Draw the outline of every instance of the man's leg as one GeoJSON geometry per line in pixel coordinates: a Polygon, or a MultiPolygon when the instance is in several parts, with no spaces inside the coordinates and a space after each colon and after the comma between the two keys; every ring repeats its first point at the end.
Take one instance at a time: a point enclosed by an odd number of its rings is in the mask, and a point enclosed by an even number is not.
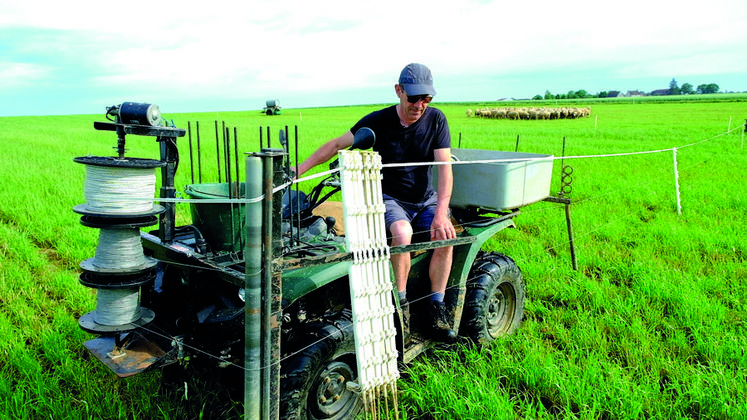
{"type": "MultiPolygon", "coordinates": [[[[398,254],[392,254],[390,258],[397,286],[399,292],[405,292],[411,264],[409,252],[398,254]]],[[[408,245],[411,243],[413,230],[409,222],[405,220],[400,220],[393,223],[390,227],[390,232],[392,236],[391,241],[391,246],[408,245]]]]}
{"type": "MultiPolygon", "coordinates": [[[[432,337],[438,340],[448,342],[453,342],[457,336],[456,332],[449,326],[445,305],[443,301],[451,269],[453,257],[453,247],[441,247],[433,250],[429,267],[429,274],[431,285],[431,295],[429,307],[429,313],[431,320],[430,330],[432,337]]],[[[434,216],[435,205],[430,205],[420,214],[416,223],[416,229],[420,229],[429,230],[434,216]]]]}
{"type": "MultiPolygon", "coordinates": [[[[452,265],[452,261],[453,247],[443,247],[434,249],[430,263],[429,270],[429,274],[433,299],[442,301],[446,288],[452,265]]],[[[429,232],[434,219],[437,200],[437,196],[434,194],[424,203],[424,207],[414,220],[412,229],[421,232],[429,232]]]]}
{"type": "MultiPolygon", "coordinates": [[[[385,201],[386,211],[385,216],[388,232],[390,236],[392,246],[407,245],[411,244],[413,231],[410,222],[411,214],[397,202],[385,196],[385,201]]],[[[391,254],[390,259],[398,292],[399,303],[402,311],[403,331],[406,342],[409,335],[410,319],[410,310],[406,295],[407,287],[407,282],[411,265],[410,256],[409,252],[400,254],[391,254]]]]}
{"type": "Polygon", "coordinates": [[[452,264],[453,256],[453,247],[443,247],[434,249],[429,268],[429,272],[431,283],[431,291],[435,293],[445,294],[445,292],[452,264]]]}
{"type": "Polygon", "coordinates": [[[431,280],[432,299],[429,306],[429,313],[431,320],[431,333],[434,339],[446,342],[454,342],[458,336],[449,324],[445,305],[443,299],[445,293],[451,267],[452,257],[452,247],[434,248],[429,268],[429,273],[431,280]]]}

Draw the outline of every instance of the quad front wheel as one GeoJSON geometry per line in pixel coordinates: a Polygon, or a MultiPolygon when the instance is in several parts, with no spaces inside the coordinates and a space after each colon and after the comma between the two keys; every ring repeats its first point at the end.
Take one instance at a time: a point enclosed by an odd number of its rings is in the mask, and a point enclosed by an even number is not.
{"type": "Polygon", "coordinates": [[[519,327],[523,314],[525,295],[525,287],[521,272],[514,261],[507,256],[494,252],[488,253],[480,252],[472,266],[466,286],[465,302],[459,334],[475,342],[484,345],[490,343],[496,338],[511,333],[519,327]]]}
{"type": "Polygon", "coordinates": [[[346,311],[336,317],[308,325],[306,337],[297,353],[286,360],[281,364],[280,418],[288,420],[318,420],[322,419],[337,420],[353,418],[362,408],[362,400],[358,394],[347,388],[347,383],[357,379],[357,370],[352,322],[350,313],[346,311]]]}

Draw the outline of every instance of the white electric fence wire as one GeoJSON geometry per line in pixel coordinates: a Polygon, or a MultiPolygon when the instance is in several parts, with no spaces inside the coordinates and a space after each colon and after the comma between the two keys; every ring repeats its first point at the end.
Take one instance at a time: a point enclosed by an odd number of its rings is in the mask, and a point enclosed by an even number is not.
{"type": "MultiPolygon", "coordinates": [[[[637,213],[628,213],[625,216],[611,220],[604,224],[596,227],[594,229],[575,235],[577,239],[589,236],[608,226],[637,215],[637,213]]],[[[311,342],[305,347],[300,348],[268,366],[264,366],[257,369],[258,370],[266,369],[283,362],[301,353],[307,349],[327,339],[323,338],[318,340],[311,342]]],[[[189,348],[197,352],[225,363],[225,359],[197,347],[182,343],[185,348],[189,348]]],[[[565,240],[544,248],[542,252],[568,245],[569,241],[565,240]]],[[[172,340],[176,340],[175,337],[166,335],[142,326],[139,327],[161,337],[172,340]]],[[[530,261],[538,254],[532,254],[520,259],[515,259],[516,263],[520,265],[521,263],[530,261]]],[[[541,209],[529,211],[523,211],[522,214],[545,212],[555,209],[552,207],[546,207],[541,209]]],[[[206,268],[193,266],[187,264],[169,262],[169,264],[177,265],[189,268],[199,268],[204,269],[206,268]]],[[[427,294],[425,296],[415,299],[411,303],[418,302],[425,299],[429,299],[431,295],[427,294]]],[[[250,370],[243,366],[228,362],[233,367],[244,370],[250,370]]],[[[577,205],[583,202],[592,202],[596,199],[591,197],[575,203],[577,205]]],[[[222,271],[218,269],[206,269],[218,272],[222,271]]],[[[352,324],[346,328],[353,328],[352,324]]],[[[470,278],[466,280],[468,282],[473,279],[470,278]]],[[[610,193],[602,195],[605,196],[610,195],[610,193]]]]}
{"type": "MultiPolygon", "coordinates": [[[[308,344],[306,347],[301,348],[268,366],[262,366],[258,370],[267,369],[301,353],[305,350],[328,338],[323,338],[308,344]]],[[[590,231],[574,235],[578,238],[588,236],[601,229],[606,226],[611,225],[629,217],[635,216],[637,213],[629,213],[625,216],[611,221],[590,231]]],[[[220,361],[225,362],[224,358],[210,353],[197,347],[182,343],[185,348],[189,348],[195,351],[220,361]]],[[[329,175],[339,170],[332,170],[293,181],[295,182],[301,182],[329,175]]],[[[137,326],[140,328],[156,335],[173,340],[177,340],[176,337],[170,336],[148,328],[143,326],[137,326]]],[[[263,200],[263,196],[252,199],[226,200],[214,200],[217,202],[255,202],[263,200]]],[[[213,200],[193,200],[170,199],[162,201],[173,202],[189,202],[193,201],[202,203],[213,202],[213,200]]],[[[701,141],[683,146],[679,148],[694,146],[730,133],[723,133],[701,141]]],[[[563,241],[544,249],[546,250],[556,248],[567,245],[569,241],[563,241]]],[[[187,264],[182,264],[169,261],[164,261],[170,264],[205,269],[204,267],[198,267],[187,264]]],[[[530,255],[515,261],[518,263],[528,261],[532,259],[535,255],[530,255]]],[[[244,370],[248,370],[243,366],[228,362],[228,364],[236,368],[244,370]]],[[[574,204],[595,200],[593,196],[576,202],[574,204]]],[[[534,212],[541,212],[552,210],[552,206],[533,211],[534,212]]],[[[620,156],[620,154],[612,155],[596,155],[587,157],[599,157],[620,156]]],[[[660,151],[651,151],[647,152],[639,152],[631,154],[641,154],[657,152],[660,151]]],[[[274,188],[276,191],[283,188],[289,184],[274,188]]],[[[462,161],[461,164],[470,163],[477,163],[470,161],[462,161]]],[[[222,270],[214,269],[206,269],[219,272],[222,270]]],[[[429,296],[425,296],[417,300],[429,298],[429,296]]],[[[672,148],[660,150],[665,151],[673,150],[672,148]]],[[[603,196],[609,195],[614,192],[603,194],[603,196]]],[[[576,156],[575,158],[582,158],[586,156],[576,156]]],[[[743,128],[738,127],[730,131],[743,128]]],[[[562,159],[560,156],[553,159],[562,159]]]]}
{"type": "Polygon", "coordinates": [[[155,168],[114,167],[93,165],[86,165],[86,175],[84,190],[87,211],[104,214],[135,214],[148,212],[152,210],[156,183],[155,168]]]}
{"type": "MultiPolygon", "coordinates": [[[[228,199],[224,198],[212,199],[194,199],[172,198],[154,198],[150,201],[157,202],[178,203],[182,203],[186,204],[190,203],[211,204],[249,204],[261,202],[264,198],[264,194],[257,197],[250,198],[228,199]]],[[[292,185],[294,182],[288,182],[273,188],[273,193],[276,193],[292,185]]]]}
{"type": "Polygon", "coordinates": [[[94,266],[105,269],[134,269],[142,266],[148,263],[143,251],[140,232],[138,228],[114,229],[102,228],[100,231],[98,244],[93,262],[94,266]]]}
{"type": "MultiPolygon", "coordinates": [[[[575,234],[576,239],[587,237],[604,228],[629,218],[637,215],[637,213],[628,213],[625,216],[611,220],[606,223],[586,232],[575,234]]],[[[326,338],[322,338],[312,342],[301,348],[300,348],[268,366],[263,366],[255,370],[260,370],[267,369],[277,364],[279,364],[295,356],[325,340],[326,338]]],[[[235,368],[243,370],[254,370],[248,369],[244,366],[229,362],[226,362],[224,358],[210,353],[197,347],[182,343],[182,346],[215,359],[223,363],[227,363],[235,368]]],[[[526,256],[520,259],[515,259],[515,262],[520,265],[525,262],[531,261],[537,254],[568,245],[569,241],[565,240],[544,248],[536,254],[526,256]]],[[[177,340],[175,336],[170,336],[143,326],[138,327],[166,339],[173,340],[177,340]]],[[[217,272],[222,272],[222,270],[194,266],[187,264],[164,261],[170,264],[181,266],[187,268],[198,268],[217,272]]],[[[527,211],[522,211],[522,214],[546,212],[555,209],[549,206],[540,209],[527,211]]],[[[417,298],[410,304],[424,300],[430,299],[430,294],[426,294],[425,296],[417,298]]],[[[577,205],[583,202],[593,202],[596,198],[590,197],[574,203],[577,205]]],[[[467,278],[467,283],[474,278],[467,278]]],[[[612,193],[602,194],[603,197],[612,193]]],[[[355,328],[351,325],[345,328],[355,328]]]]}
{"type": "MultiPolygon", "coordinates": [[[[437,162],[416,162],[389,164],[382,165],[382,168],[450,165],[459,165],[482,164],[504,163],[521,162],[531,160],[527,158],[505,158],[503,159],[471,160],[461,161],[437,162]]],[[[263,200],[264,195],[258,197],[239,199],[194,199],[172,198],[155,198],[151,200],[155,202],[186,203],[218,204],[227,203],[238,203],[242,204],[255,203],[263,200]]],[[[676,148],[666,148],[666,149],[620,153],[612,154],[584,155],[557,157],[559,156],[541,158],[538,160],[586,159],[595,158],[616,157],[647,154],[659,153],[671,151],[676,148]]],[[[272,192],[277,192],[293,184],[309,181],[331,175],[341,171],[339,168],[311,175],[288,182],[274,188],[272,192]]],[[[676,147],[680,149],[697,145],[720,137],[742,128],[738,127],[728,132],[716,135],[712,137],[696,142],[676,147]]]]}
{"type": "Polygon", "coordinates": [[[131,288],[103,289],[97,289],[97,296],[96,311],[94,317],[95,322],[101,325],[110,326],[119,326],[128,324],[136,321],[141,318],[140,295],[140,286],[131,288]]]}
{"type": "Polygon", "coordinates": [[[392,285],[389,268],[389,249],[386,242],[386,231],[384,227],[384,207],[381,190],[381,159],[377,152],[344,150],[338,153],[341,170],[340,174],[347,249],[354,255],[349,275],[359,385],[365,408],[374,418],[378,418],[378,403],[382,396],[388,405],[389,397],[396,408],[396,381],[400,377],[397,365],[396,332],[393,319],[394,309],[391,292],[392,285]]]}

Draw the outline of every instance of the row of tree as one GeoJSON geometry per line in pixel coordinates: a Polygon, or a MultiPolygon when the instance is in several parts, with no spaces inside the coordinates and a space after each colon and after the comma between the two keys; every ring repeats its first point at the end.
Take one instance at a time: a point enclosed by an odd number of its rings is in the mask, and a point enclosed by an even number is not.
{"type": "MultiPolygon", "coordinates": [[[[659,95],[681,95],[718,93],[720,88],[718,84],[714,83],[706,84],[701,84],[696,87],[689,83],[684,83],[680,87],[677,82],[673,77],[668,89],[663,89],[657,90],[647,93],[635,91],[633,93],[640,96],[659,95]]],[[[544,95],[536,95],[531,99],[535,100],[570,99],[595,98],[603,98],[620,96],[618,91],[602,91],[596,94],[592,94],[583,89],[575,91],[572,90],[564,94],[554,94],[547,89],[544,95]]]]}
{"type": "Polygon", "coordinates": [[[683,83],[682,86],[678,86],[678,84],[675,78],[673,78],[670,83],[668,93],[670,95],[683,95],[696,94],[694,93],[700,94],[717,93],[719,92],[719,88],[718,84],[714,83],[706,84],[701,84],[697,86],[696,90],[693,89],[693,85],[689,83],[683,83]]]}

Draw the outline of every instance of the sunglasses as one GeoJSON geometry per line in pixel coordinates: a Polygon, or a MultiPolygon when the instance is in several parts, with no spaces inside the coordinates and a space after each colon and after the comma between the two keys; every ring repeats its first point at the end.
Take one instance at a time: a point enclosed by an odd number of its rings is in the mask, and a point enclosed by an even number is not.
{"type": "Polygon", "coordinates": [[[407,95],[407,101],[414,104],[422,100],[425,104],[429,104],[432,101],[433,97],[429,95],[407,95]]]}

